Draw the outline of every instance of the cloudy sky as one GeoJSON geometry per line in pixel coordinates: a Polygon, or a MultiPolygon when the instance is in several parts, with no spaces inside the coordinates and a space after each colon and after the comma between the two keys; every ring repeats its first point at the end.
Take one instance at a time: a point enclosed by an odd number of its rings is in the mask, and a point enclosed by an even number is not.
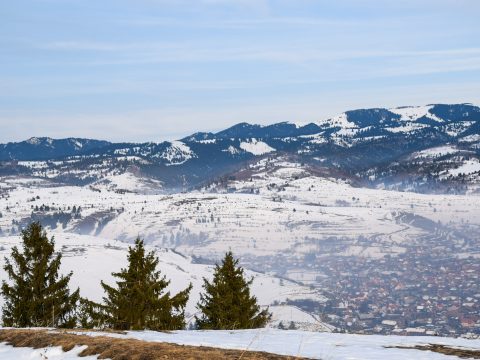
{"type": "Polygon", "coordinates": [[[132,0],[16,0],[0,1],[0,142],[23,140],[32,136],[69,137],[90,137],[118,141],[158,141],[177,138],[200,130],[214,131],[242,121],[262,124],[283,121],[309,122],[328,117],[349,109],[424,104],[438,102],[480,102],[480,0],[132,0]]]}

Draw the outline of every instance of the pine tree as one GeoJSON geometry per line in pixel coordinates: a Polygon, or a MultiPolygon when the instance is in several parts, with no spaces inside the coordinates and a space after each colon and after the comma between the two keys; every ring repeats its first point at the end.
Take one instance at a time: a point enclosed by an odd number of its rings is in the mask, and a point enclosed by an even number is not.
{"type": "Polygon", "coordinates": [[[5,299],[2,318],[4,326],[15,327],[74,327],[76,323],[75,309],[79,298],[79,289],[71,294],[68,286],[72,273],[65,276],[59,276],[62,255],[54,252],[54,241],[53,237],[49,240],[46,233],[38,222],[34,222],[22,231],[23,253],[14,247],[11,254],[12,261],[6,257],[4,268],[10,280],[9,282],[3,281],[1,291],[5,299]]]}
{"type": "MultiPolygon", "coordinates": [[[[128,262],[128,268],[122,270],[118,273],[111,274],[119,279],[116,283],[116,287],[109,286],[102,281],[101,285],[106,293],[104,304],[97,306],[100,311],[93,315],[91,320],[93,324],[102,324],[108,327],[125,330],[129,329],[136,330],[148,329],[153,330],[170,330],[183,329],[185,325],[184,311],[192,285],[190,284],[186,289],[171,297],[169,292],[164,293],[165,288],[171,283],[156,270],[159,261],[153,252],[146,253],[143,241],[137,238],[134,247],[129,247],[128,262]]],[[[94,308],[94,303],[83,301],[84,306],[94,308]]]]}
{"type": "Polygon", "coordinates": [[[223,260],[221,265],[216,265],[212,283],[204,278],[204,286],[205,293],[200,295],[200,301],[197,307],[202,313],[200,318],[196,317],[198,328],[203,329],[225,329],[227,330],[257,328],[265,326],[271,316],[267,309],[260,310],[256,297],[250,295],[250,286],[254,279],[246,280],[244,276],[244,270],[238,264],[238,259],[234,259],[232,252],[228,252],[223,260]]]}

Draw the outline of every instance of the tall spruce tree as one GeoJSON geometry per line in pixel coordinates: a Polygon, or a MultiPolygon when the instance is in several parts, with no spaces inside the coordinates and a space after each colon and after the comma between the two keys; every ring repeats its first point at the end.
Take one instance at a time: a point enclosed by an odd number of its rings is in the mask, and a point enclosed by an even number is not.
{"type": "MultiPolygon", "coordinates": [[[[170,282],[156,270],[159,261],[153,252],[146,253],[143,241],[137,238],[135,246],[129,248],[128,261],[128,268],[122,270],[118,273],[111,274],[119,279],[116,283],[116,287],[109,286],[102,281],[101,285],[106,293],[103,304],[98,307],[101,311],[92,317],[91,324],[102,324],[108,327],[125,330],[129,329],[136,330],[148,329],[153,330],[170,330],[183,329],[185,325],[184,311],[192,285],[172,297],[169,292],[163,293],[170,282]]],[[[92,303],[83,301],[83,306],[93,308],[92,303]]]]}
{"type": "Polygon", "coordinates": [[[71,294],[68,286],[72,273],[62,277],[58,274],[62,257],[60,253],[55,254],[53,237],[49,240],[46,233],[38,222],[34,222],[22,231],[23,252],[19,251],[17,247],[12,248],[11,259],[5,258],[5,264],[4,268],[10,280],[9,282],[3,281],[1,291],[5,299],[2,318],[4,326],[15,327],[74,327],[76,323],[75,309],[80,296],[78,289],[71,294]]]}
{"type": "Polygon", "coordinates": [[[223,260],[221,265],[216,265],[212,283],[204,278],[204,286],[205,293],[200,295],[200,301],[197,307],[202,313],[200,317],[195,317],[197,325],[199,329],[222,329],[226,330],[255,328],[264,327],[271,317],[268,309],[260,310],[256,297],[250,295],[250,288],[253,278],[246,280],[244,274],[244,270],[238,264],[238,259],[234,259],[232,252],[228,252],[223,260]]]}

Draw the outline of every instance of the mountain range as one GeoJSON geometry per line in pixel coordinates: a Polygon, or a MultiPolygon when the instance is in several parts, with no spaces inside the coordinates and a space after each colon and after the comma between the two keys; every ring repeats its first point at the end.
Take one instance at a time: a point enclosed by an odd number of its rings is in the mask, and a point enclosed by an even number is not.
{"type": "Polygon", "coordinates": [[[317,173],[326,172],[366,187],[380,187],[423,192],[466,192],[471,184],[476,184],[480,177],[480,108],[471,104],[437,104],[386,109],[382,108],[352,110],[331,118],[308,124],[297,124],[285,122],[265,126],[240,123],[217,133],[203,132],[193,134],[177,141],[134,143],[114,143],[106,141],[76,138],[61,139],[41,138],[34,137],[22,142],[0,144],[0,176],[17,175],[43,177],[62,184],[84,185],[96,182],[108,175],[130,172],[153,181],[161,191],[187,190],[205,185],[223,176],[233,176],[248,164],[263,157],[275,158],[280,156],[307,165],[317,173]]]}

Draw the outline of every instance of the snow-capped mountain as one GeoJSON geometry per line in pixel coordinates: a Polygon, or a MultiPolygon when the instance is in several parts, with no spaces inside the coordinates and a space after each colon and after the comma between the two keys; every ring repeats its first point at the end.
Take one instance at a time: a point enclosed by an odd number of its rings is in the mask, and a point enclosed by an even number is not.
{"type": "Polygon", "coordinates": [[[220,176],[226,176],[239,170],[250,162],[262,157],[275,157],[288,155],[297,162],[309,164],[313,168],[332,168],[346,177],[362,182],[363,186],[392,188],[424,192],[467,191],[469,185],[478,182],[480,167],[480,108],[471,104],[437,105],[385,109],[379,108],[348,111],[334,117],[313,123],[300,125],[285,122],[264,126],[241,123],[217,133],[197,133],[177,141],[157,143],[111,143],[103,141],[76,139],[53,140],[48,138],[32,138],[23,142],[0,145],[0,175],[20,174],[46,178],[63,183],[84,185],[95,182],[106,176],[118,175],[134,169],[135,173],[159,181],[163,191],[191,189],[209,182],[220,176]],[[432,154],[425,158],[421,152],[432,154]],[[440,151],[447,146],[451,151],[440,151]],[[460,187],[451,185],[462,183],[460,187]]]}

